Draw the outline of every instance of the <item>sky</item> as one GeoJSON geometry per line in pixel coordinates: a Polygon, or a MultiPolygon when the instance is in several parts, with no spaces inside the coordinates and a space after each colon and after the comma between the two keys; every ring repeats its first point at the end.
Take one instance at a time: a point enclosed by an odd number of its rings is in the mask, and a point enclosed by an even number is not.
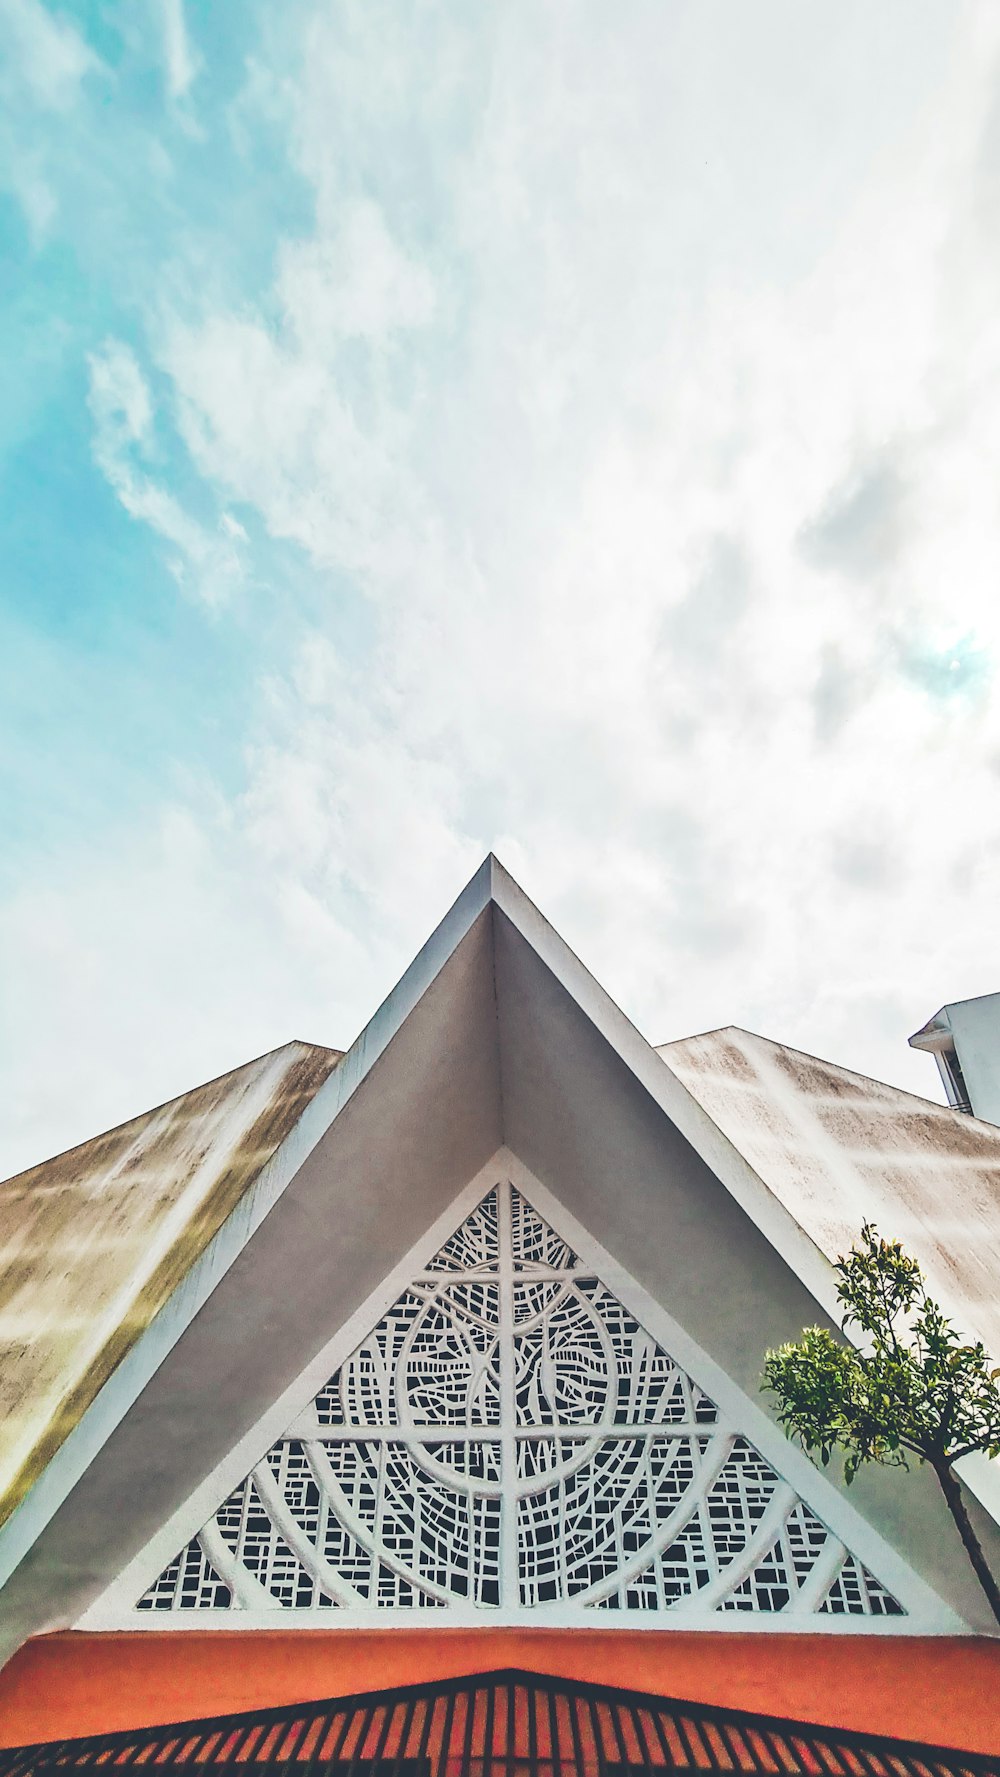
{"type": "Polygon", "coordinates": [[[32,1163],[293,1037],[347,1047],[491,848],[653,1042],[733,1022],[937,1098],[934,1064],[905,1041],[943,1002],[997,989],[1000,861],[1000,7],[952,0],[754,0],[509,0],[485,7],[438,0],[145,0],[0,0],[0,1175],[32,1163]]]}

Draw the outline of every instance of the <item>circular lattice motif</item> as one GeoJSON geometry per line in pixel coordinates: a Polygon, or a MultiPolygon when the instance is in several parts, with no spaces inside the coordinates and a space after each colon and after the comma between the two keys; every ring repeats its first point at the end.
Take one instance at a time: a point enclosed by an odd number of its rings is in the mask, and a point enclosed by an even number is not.
{"type": "Polygon", "coordinates": [[[412,1322],[395,1371],[396,1414],[400,1425],[415,1430],[453,1425],[480,1426],[498,1425],[501,1411],[498,1351],[499,1285],[492,1281],[450,1285],[431,1294],[412,1322]]]}
{"type": "Polygon", "coordinates": [[[593,1305],[568,1284],[542,1282],[515,1286],[513,1342],[516,1422],[521,1425],[593,1425],[609,1417],[617,1394],[617,1369],[613,1345],[593,1305]]]}
{"type": "Polygon", "coordinates": [[[619,1297],[505,1180],[494,1187],[401,1293],[295,1422],[142,1597],[141,1610],[280,1608],[315,1610],[575,1609],[591,1611],[786,1611],[808,1584],[810,1614],[898,1615],[901,1606],[834,1538],[749,1442],[721,1424],[715,1404],[636,1319],[619,1297]]]}

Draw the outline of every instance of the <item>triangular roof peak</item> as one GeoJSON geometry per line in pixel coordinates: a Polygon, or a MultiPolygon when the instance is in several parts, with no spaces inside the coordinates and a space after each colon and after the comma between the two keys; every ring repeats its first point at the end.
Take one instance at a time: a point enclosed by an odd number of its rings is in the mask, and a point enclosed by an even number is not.
{"type": "MultiPolygon", "coordinates": [[[[763,1351],[837,1308],[830,1260],[676,1068],[645,1040],[490,853],[352,1046],[330,1069],[193,1258],[153,1317],[127,1330],[112,1370],[0,1532],[0,1583],[11,1636],[72,1621],[192,1488],[194,1461],[206,1475],[371,1294],[499,1149],[509,1149],[746,1394],[757,1392],[763,1351]]],[[[917,1476],[908,1479],[907,1558],[967,1620],[976,1621],[975,1587],[965,1587],[941,1538],[937,1500],[917,1476]]],[[[853,1494],[890,1535],[894,1504],[861,1479],[853,1494]]]]}

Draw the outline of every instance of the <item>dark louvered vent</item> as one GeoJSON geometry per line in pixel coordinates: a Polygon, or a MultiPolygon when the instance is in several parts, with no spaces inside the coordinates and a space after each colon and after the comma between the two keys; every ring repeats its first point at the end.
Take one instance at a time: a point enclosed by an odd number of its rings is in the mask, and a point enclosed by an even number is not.
{"type": "Polygon", "coordinates": [[[1000,1777],[1000,1760],[960,1751],[856,1733],[518,1671],[505,1671],[376,1692],[314,1704],[296,1704],[128,1733],[109,1734],[0,1752],[0,1777],[25,1777],[79,1769],[167,1769],[195,1777],[199,1770],[245,1772],[248,1777],[537,1777],[655,1777],[664,1772],[759,1773],[763,1777],[1000,1777]]]}

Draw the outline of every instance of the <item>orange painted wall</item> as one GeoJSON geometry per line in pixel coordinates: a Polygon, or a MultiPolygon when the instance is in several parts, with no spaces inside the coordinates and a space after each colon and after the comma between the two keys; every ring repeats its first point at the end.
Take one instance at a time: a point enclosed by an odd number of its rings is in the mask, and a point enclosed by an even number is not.
{"type": "Polygon", "coordinates": [[[287,1701],[313,1700],[431,1678],[511,1666],[604,1682],[687,1699],[731,1705],[839,1726],[1000,1753],[1000,1639],[633,1632],[484,1630],[230,1632],[60,1633],[34,1639],[0,1672],[0,1746],[191,1718],[287,1701]]]}

